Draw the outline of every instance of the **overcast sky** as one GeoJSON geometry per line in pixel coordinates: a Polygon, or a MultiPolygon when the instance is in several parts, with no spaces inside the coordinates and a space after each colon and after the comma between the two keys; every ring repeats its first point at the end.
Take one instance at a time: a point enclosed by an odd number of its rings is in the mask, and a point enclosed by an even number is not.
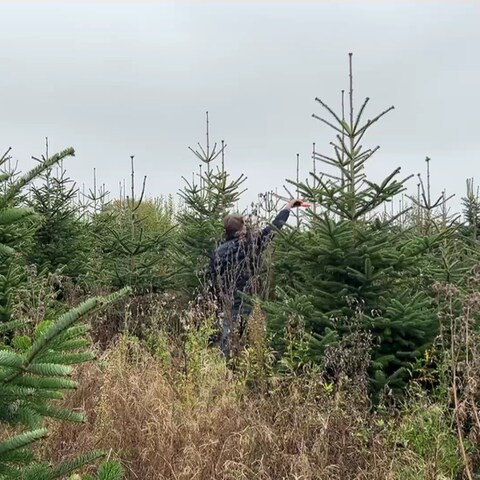
{"type": "Polygon", "coordinates": [[[76,182],[91,185],[95,166],[99,180],[117,195],[119,181],[129,176],[129,156],[135,154],[138,175],[148,175],[148,193],[152,195],[175,193],[182,185],[181,175],[189,176],[199,163],[187,148],[205,140],[205,111],[209,110],[212,140],[227,141],[226,165],[233,174],[246,173],[250,200],[259,192],[282,187],[286,178],[294,178],[297,151],[300,155],[304,175],[310,170],[312,142],[316,142],[317,150],[327,153],[333,133],[310,115],[322,112],[314,100],[318,96],[338,109],[341,89],[348,87],[348,51],[354,52],[355,88],[357,103],[370,96],[369,117],[392,104],[396,107],[366,138],[365,144],[382,146],[367,170],[377,179],[400,165],[404,174],[423,172],[425,155],[432,157],[432,178],[436,192],[444,188],[460,197],[464,194],[466,177],[479,177],[480,155],[479,119],[480,105],[480,1],[424,2],[325,2],[314,4],[281,3],[195,4],[177,3],[50,5],[16,3],[0,5],[0,95],[1,101],[0,150],[11,147],[23,170],[34,165],[30,155],[42,155],[46,135],[50,140],[50,152],[73,146],[78,154],[65,165],[76,182]]]}

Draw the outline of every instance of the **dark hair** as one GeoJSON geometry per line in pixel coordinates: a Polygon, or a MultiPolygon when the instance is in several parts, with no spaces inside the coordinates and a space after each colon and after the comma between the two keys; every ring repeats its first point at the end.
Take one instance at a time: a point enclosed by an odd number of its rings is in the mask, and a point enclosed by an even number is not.
{"type": "Polygon", "coordinates": [[[231,239],[238,235],[243,229],[245,224],[244,217],[241,215],[227,215],[224,219],[224,226],[227,239],[231,239]]]}

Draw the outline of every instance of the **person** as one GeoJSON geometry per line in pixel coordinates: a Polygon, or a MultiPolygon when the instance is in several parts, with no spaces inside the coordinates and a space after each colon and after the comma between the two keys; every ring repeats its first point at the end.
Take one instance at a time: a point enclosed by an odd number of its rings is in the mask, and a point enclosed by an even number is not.
{"type": "Polygon", "coordinates": [[[261,263],[262,254],[274,235],[276,229],[281,229],[288,219],[292,209],[301,205],[302,201],[298,199],[292,199],[283,210],[278,213],[272,223],[258,231],[248,231],[243,215],[229,215],[224,218],[225,241],[218,246],[211,256],[207,274],[207,281],[223,317],[220,338],[220,348],[225,356],[229,356],[232,331],[236,329],[241,336],[244,329],[246,320],[251,312],[251,306],[245,302],[245,294],[250,295],[254,293],[261,263]]]}

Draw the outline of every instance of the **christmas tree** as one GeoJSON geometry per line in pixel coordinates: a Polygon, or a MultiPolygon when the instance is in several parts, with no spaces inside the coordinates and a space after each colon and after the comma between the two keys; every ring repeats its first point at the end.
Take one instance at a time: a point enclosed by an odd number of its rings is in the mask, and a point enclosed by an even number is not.
{"type": "Polygon", "coordinates": [[[92,243],[95,247],[92,253],[91,280],[110,287],[119,288],[130,286],[139,294],[164,291],[170,284],[173,273],[166,261],[166,251],[171,239],[170,235],[173,228],[173,212],[171,203],[145,200],[146,177],[144,177],[140,194],[135,191],[135,171],[134,156],[131,156],[131,177],[130,194],[121,194],[120,198],[103,206],[101,210],[93,214],[90,227],[94,238],[92,243]]]}
{"type": "Polygon", "coordinates": [[[181,288],[190,295],[202,286],[205,269],[216,244],[223,238],[223,220],[225,216],[236,204],[244,191],[243,186],[246,178],[242,175],[235,179],[231,179],[229,174],[225,167],[225,154],[226,144],[222,140],[220,148],[216,143],[210,146],[210,130],[208,112],[206,112],[206,146],[198,145],[198,150],[189,148],[200,162],[198,174],[193,176],[191,182],[184,177],[185,185],[180,192],[180,196],[183,202],[183,207],[179,215],[179,236],[177,257],[177,263],[181,269],[179,277],[181,288]]]}
{"type": "Polygon", "coordinates": [[[405,213],[404,209],[387,218],[382,213],[383,208],[405,190],[408,178],[399,178],[400,168],[394,170],[379,183],[367,177],[366,164],[379,148],[363,148],[366,133],[394,107],[389,108],[368,120],[363,120],[369,99],[364,101],[356,114],[354,107],[352,57],[350,53],[348,106],[342,91],[342,109],[339,115],[318,97],[316,101],[332,118],[312,115],[335,132],[337,137],[332,143],[333,155],[314,153],[314,158],[320,165],[306,182],[292,182],[301,195],[317,207],[309,212],[309,227],[300,231],[286,232],[279,243],[276,258],[276,279],[278,299],[266,303],[275,345],[280,352],[285,352],[288,343],[287,328],[292,318],[301,318],[309,348],[301,356],[304,361],[321,362],[326,349],[353,328],[359,328],[372,334],[370,378],[372,389],[377,392],[387,386],[397,392],[403,388],[408,377],[408,366],[421,355],[437,332],[437,320],[426,296],[417,286],[416,262],[421,255],[440,242],[443,234],[437,233],[422,237],[407,235],[398,221],[405,213]]]}
{"type": "MultiPolygon", "coordinates": [[[[60,271],[71,278],[77,279],[86,272],[89,247],[87,232],[88,225],[82,219],[82,210],[75,200],[78,194],[78,189],[75,183],[67,177],[62,161],[58,161],[56,165],[45,170],[39,177],[41,181],[40,185],[33,185],[30,191],[28,204],[40,217],[40,224],[36,230],[28,257],[28,262],[34,264],[40,269],[46,269],[51,272],[60,271]]],[[[48,139],[47,141],[46,155],[39,161],[44,164],[48,159],[48,139]]]]}

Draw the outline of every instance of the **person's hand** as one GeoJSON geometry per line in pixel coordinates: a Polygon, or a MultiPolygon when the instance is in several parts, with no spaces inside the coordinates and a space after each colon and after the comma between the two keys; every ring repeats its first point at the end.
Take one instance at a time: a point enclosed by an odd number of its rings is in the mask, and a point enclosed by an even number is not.
{"type": "Polygon", "coordinates": [[[303,201],[299,199],[293,199],[289,201],[287,205],[287,209],[291,210],[293,208],[299,207],[302,205],[303,201]]]}

